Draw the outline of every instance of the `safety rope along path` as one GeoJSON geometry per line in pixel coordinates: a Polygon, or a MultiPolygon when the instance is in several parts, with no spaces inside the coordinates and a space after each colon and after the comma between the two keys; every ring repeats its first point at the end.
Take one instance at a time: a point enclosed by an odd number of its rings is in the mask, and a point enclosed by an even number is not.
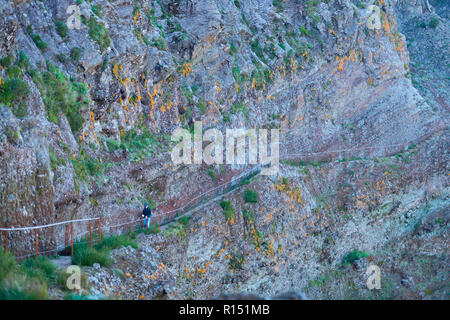
{"type": "MultiPolygon", "coordinates": [[[[71,255],[73,255],[74,238],[78,239],[77,244],[88,244],[92,247],[92,239],[95,234],[100,242],[107,228],[111,232],[111,230],[118,232],[118,228],[130,225],[132,232],[135,223],[142,223],[145,219],[138,219],[107,226],[103,225],[99,216],[94,218],[78,219],[65,221],[44,225],[24,227],[0,228],[5,235],[5,242],[4,247],[6,252],[8,249],[8,236],[11,236],[11,232],[26,231],[34,231],[34,253],[15,258],[20,259],[33,256],[37,258],[39,254],[47,254],[51,252],[56,253],[65,248],[67,249],[70,239],[71,255]],[[65,240],[64,245],[58,245],[58,239],[56,239],[56,244],[54,249],[42,251],[38,251],[38,239],[37,234],[38,230],[48,228],[54,228],[62,225],[66,225],[65,240]],[[84,223],[89,221],[89,230],[81,232],[74,237],[73,233],[74,229],[74,224],[84,223]],[[79,241],[89,233],[89,241],[79,241]],[[93,221],[97,221],[97,226],[92,227],[93,221]]],[[[170,223],[175,219],[179,217],[192,214],[202,206],[234,190],[238,184],[252,177],[260,174],[262,165],[256,165],[249,170],[242,172],[231,180],[209,190],[191,199],[184,206],[164,212],[158,212],[151,218],[151,223],[161,226],[170,223]]],[[[339,155],[357,151],[365,150],[370,155],[372,150],[377,149],[381,149],[386,157],[389,148],[402,147],[393,153],[406,151],[406,147],[413,143],[421,143],[431,136],[441,131],[446,125],[442,125],[436,130],[413,141],[406,143],[374,147],[366,146],[348,149],[329,151],[280,155],[280,161],[291,161],[291,159],[306,156],[328,154],[330,155],[330,163],[339,162],[339,155]]],[[[299,164],[302,161],[298,160],[299,164]]]]}

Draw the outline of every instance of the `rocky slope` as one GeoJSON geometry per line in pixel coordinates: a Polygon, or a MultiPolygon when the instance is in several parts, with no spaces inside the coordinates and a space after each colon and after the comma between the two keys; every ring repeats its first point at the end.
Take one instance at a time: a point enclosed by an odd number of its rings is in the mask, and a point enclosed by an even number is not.
{"type": "MultiPolygon", "coordinates": [[[[224,292],[250,292],[272,297],[289,289],[302,291],[314,298],[392,298],[427,297],[448,299],[448,28],[446,1],[358,1],[340,0],[318,1],[227,0],[145,1],[78,1],[81,28],[67,29],[69,1],[0,1],[1,112],[0,121],[0,220],[3,227],[36,225],[76,218],[101,216],[105,224],[134,218],[145,202],[155,203],[159,211],[169,210],[241,172],[240,166],[173,165],[170,158],[170,135],[176,127],[192,128],[193,121],[200,120],[205,128],[281,128],[280,154],[323,152],[324,157],[295,157],[296,166],[283,164],[277,177],[257,177],[247,186],[258,191],[258,204],[244,204],[241,189],[228,196],[235,210],[235,220],[225,222],[222,208],[216,202],[195,213],[185,231],[140,237],[141,249],[119,249],[116,267],[133,276],[144,277],[136,289],[111,270],[90,270],[95,293],[100,292],[100,283],[113,282],[126,298],[212,298],[224,292]],[[370,292],[365,286],[368,259],[382,268],[383,290],[370,292]],[[380,6],[380,29],[372,30],[367,27],[370,3],[380,6]],[[354,248],[371,254],[369,258],[356,259],[351,267],[342,267],[342,259],[354,248]],[[120,262],[121,257],[139,256],[137,265],[120,262]],[[351,152],[334,152],[365,147],[351,152]],[[145,272],[136,275],[143,264],[145,272]]],[[[9,233],[10,246],[17,255],[28,253],[33,240],[27,233],[9,233]]],[[[49,249],[64,238],[64,230],[41,233],[40,250],[49,249]]]]}

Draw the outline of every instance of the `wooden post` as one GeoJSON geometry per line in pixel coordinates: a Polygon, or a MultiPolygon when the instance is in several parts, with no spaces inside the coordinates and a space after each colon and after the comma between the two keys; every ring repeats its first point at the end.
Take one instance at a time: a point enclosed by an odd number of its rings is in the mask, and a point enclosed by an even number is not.
{"type": "Polygon", "coordinates": [[[5,254],[7,252],[8,240],[8,231],[5,231],[5,254]]]}
{"type": "Polygon", "coordinates": [[[72,221],[70,225],[71,233],[71,256],[73,259],[73,223],[72,221]]]}
{"type": "Polygon", "coordinates": [[[134,232],[133,229],[133,225],[134,225],[132,221],[131,223],[131,232],[133,233],[134,232]]]}
{"type": "Polygon", "coordinates": [[[38,244],[37,233],[37,229],[35,229],[35,248],[36,262],[38,259],[38,244]]]}
{"type": "Polygon", "coordinates": [[[68,226],[66,223],[65,234],[65,254],[67,257],[68,253],[67,249],[68,247],[68,226]]]}
{"type": "Polygon", "coordinates": [[[100,244],[102,240],[101,233],[101,223],[99,218],[98,223],[99,238],[99,239],[100,244]]]}
{"type": "Polygon", "coordinates": [[[91,221],[89,221],[89,232],[90,244],[90,248],[92,248],[92,234],[91,225],[91,221]]]}
{"type": "Polygon", "coordinates": [[[333,152],[331,152],[331,162],[333,162],[333,152]]]}
{"type": "Polygon", "coordinates": [[[158,227],[160,227],[161,223],[161,215],[159,215],[158,223],[158,227]]]}

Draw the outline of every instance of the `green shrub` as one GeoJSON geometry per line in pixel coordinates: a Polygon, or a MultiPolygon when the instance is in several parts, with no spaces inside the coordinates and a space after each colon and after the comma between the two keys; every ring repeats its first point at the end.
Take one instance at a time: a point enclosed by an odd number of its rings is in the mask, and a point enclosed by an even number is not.
{"type": "Polygon", "coordinates": [[[106,138],[104,139],[108,149],[108,151],[113,152],[120,149],[121,147],[121,142],[117,140],[109,139],[106,138]]]}
{"type": "Polygon", "coordinates": [[[22,71],[19,65],[13,65],[7,69],[7,76],[10,78],[21,78],[22,74],[22,71]]]}
{"type": "Polygon", "coordinates": [[[242,269],[243,265],[245,261],[245,257],[243,255],[236,252],[232,252],[231,255],[230,262],[229,260],[229,265],[230,269],[239,270],[237,269],[242,269]]]}
{"type": "Polygon", "coordinates": [[[249,110],[247,105],[245,103],[241,102],[238,102],[233,104],[231,110],[229,111],[233,114],[235,114],[239,111],[241,111],[248,120],[248,114],[249,110]]]}
{"type": "Polygon", "coordinates": [[[0,248],[0,284],[12,271],[13,273],[16,269],[16,262],[14,256],[9,252],[5,252],[3,248],[0,248]]]}
{"type": "Polygon", "coordinates": [[[46,107],[48,120],[56,124],[58,122],[61,111],[65,114],[74,133],[78,131],[82,127],[83,119],[81,112],[86,109],[89,104],[89,99],[87,94],[88,88],[85,83],[80,83],[69,80],[67,76],[63,73],[55,66],[48,62],[47,65],[47,70],[42,75],[33,69],[30,73],[33,79],[40,91],[44,103],[46,107]]]}
{"type": "Polygon", "coordinates": [[[30,92],[28,84],[24,81],[16,78],[12,78],[14,79],[6,80],[0,87],[0,104],[4,104],[10,107],[12,111],[17,117],[21,118],[27,115],[26,100],[30,92]]]}
{"type": "Polygon", "coordinates": [[[440,21],[439,20],[439,19],[435,17],[436,18],[432,18],[429,23],[429,27],[433,28],[433,29],[437,27],[438,26],[440,21]]]}
{"type": "Polygon", "coordinates": [[[46,299],[47,284],[39,279],[51,279],[52,273],[52,267],[48,265],[44,258],[40,257],[37,262],[33,257],[34,264],[26,260],[19,266],[16,262],[14,257],[11,253],[7,253],[0,247],[0,300],[21,300],[46,299]]]}
{"type": "Polygon", "coordinates": [[[152,45],[160,50],[165,51],[167,51],[167,45],[165,40],[163,39],[165,38],[159,37],[160,38],[153,37],[152,40],[153,41],[152,45]]]}
{"type": "Polygon", "coordinates": [[[182,225],[186,227],[189,224],[190,216],[182,216],[184,217],[180,217],[178,220],[178,222],[182,224],[182,225]]]}
{"type": "Polygon", "coordinates": [[[235,210],[231,203],[231,201],[222,201],[220,204],[221,208],[222,206],[224,216],[227,222],[228,221],[234,221],[235,219],[235,210]]]}
{"type": "Polygon", "coordinates": [[[0,64],[3,68],[7,68],[8,67],[12,64],[13,60],[13,56],[11,55],[9,55],[5,57],[0,59],[0,64]]]}
{"type": "Polygon", "coordinates": [[[343,259],[343,263],[344,265],[351,264],[355,261],[362,258],[366,258],[370,257],[370,254],[366,252],[355,249],[347,254],[343,259]]]}
{"type": "Polygon", "coordinates": [[[230,52],[233,56],[238,50],[238,48],[234,42],[230,42],[230,52]]]}
{"type": "Polygon", "coordinates": [[[216,172],[213,168],[209,168],[208,170],[207,168],[207,172],[210,177],[213,180],[211,181],[216,181],[216,172]]]}
{"type": "Polygon", "coordinates": [[[103,241],[102,242],[95,245],[96,250],[109,250],[116,249],[122,247],[131,246],[131,247],[136,249],[139,245],[129,237],[131,236],[125,235],[114,235],[101,240],[103,241]]]}
{"type": "Polygon", "coordinates": [[[71,57],[73,61],[79,61],[80,58],[83,53],[83,49],[79,47],[75,47],[71,49],[70,56],[71,57]]]}
{"type": "Polygon", "coordinates": [[[63,22],[59,21],[55,21],[56,30],[58,34],[59,34],[61,38],[65,38],[67,36],[68,30],[68,29],[67,25],[63,22]]]}
{"type": "Polygon", "coordinates": [[[260,61],[267,62],[267,60],[264,55],[264,51],[262,47],[261,47],[258,39],[256,39],[250,43],[252,51],[262,60],[260,61]]]}
{"type": "Polygon", "coordinates": [[[160,231],[159,225],[157,224],[151,224],[149,229],[145,228],[140,230],[146,234],[158,234],[160,231]]]}
{"type": "Polygon", "coordinates": [[[24,81],[16,78],[14,78],[4,82],[0,87],[0,102],[9,105],[14,102],[16,103],[27,98],[29,93],[29,88],[28,84],[24,81]]]}
{"type": "Polygon", "coordinates": [[[20,50],[19,55],[17,62],[16,61],[17,66],[24,70],[28,70],[29,66],[29,59],[27,55],[22,51],[21,52],[20,50]]]}
{"type": "Polygon", "coordinates": [[[89,29],[89,34],[94,41],[96,41],[100,48],[101,53],[102,52],[109,47],[111,43],[111,39],[108,30],[103,23],[101,23],[97,22],[95,18],[91,17],[87,23],[87,25],[89,29]]]}
{"type": "Polygon", "coordinates": [[[243,216],[243,219],[248,222],[254,222],[255,216],[254,218],[254,213],[252,211],[248,211],[248,210],[244,208],[242,212],[243,216]]]}
{"type": "Polygon", "coordinates": [[[99,6],[95,6],[95,5],[91,7],[91,9],[95,15],[96,15],[101,18],[102,18],[101,7],[99,6]]]}
{"type": "Polygon", "coordinates": [[[258,201],[258,193],[255,191],[250,189],[246,189],[244,193],[244,199],[246,203],[257,203],[258,201]]]}
{"type": "Polygon", "coordinates": [[[36,34],[31,35],[32,39],[36,45],[41,51],[45,51],[46,50],[48,45],[47,42],[43,41],[40,36],[41,35],[36,34]]]}
{"type": "Polygon", "coordinates": [[[76,177],[80,180],[87,181],[89,176],[100,176],[104,174],[106,170],[110,165],[109,163],[103,161],[102,159],[98,160],[93,158],[87,154],[84,148],[80,148],[80,152],[78,157],[70,159],[72,163],[75,173],[76,177]]]}
{"type": "Polygon", "coordinates": [[[283,11],[284,9],[284,4],[282,0],[273,0],[273,2],[272,2],[274,7],[277,8],[278,11],[283,11]]]}
{"type": "Polygon", "coordinates": [[[300,26],[300,31],[302,35],[307,36],[309,35],[309,33],[307,29],[303,26],[300,26]]]}
{"type": "Polygon", "coordinates": [[[74,252],[73,256],[72,263],[82,266],[91,266],[95,263],[99,263],[102,266],[106,267],[110,266],[111,262],[109,255],[109,250],[105,249],[103,250],[99,250],[94,247],[90,248],[88,244],[74,244],[74,252]]]}
{"type": "Polygon", "coordinates": [[[27,278],[22,275],[17,275],[13,278],[3,282],[2,286],[0,286],[0,300],[41,300],[46,299],[47,293],[47,285],[43,284],[37,280],[32,278],[27,278]]]}
{"type": "Polygon", "coordinates": [[[43,256],[39,256],[37,260],[33,257],[25,260],[20,264],[21,270],[27,277],[39,279],[40,281],[48,284],[56,282],[56,272],[57,268],[48,258],[43,256]]]}

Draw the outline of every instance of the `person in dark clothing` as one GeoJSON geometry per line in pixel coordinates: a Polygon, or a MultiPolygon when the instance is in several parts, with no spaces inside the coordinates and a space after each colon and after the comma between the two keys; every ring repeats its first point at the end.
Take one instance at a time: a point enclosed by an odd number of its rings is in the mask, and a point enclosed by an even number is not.
{"type": "Polygon", "coordinates": [[[152,216],[151,208],[147,205],[149,204],[145,204],[144,207],[142,214],[142,216],[144,219],[144,226],[148,228],[146,229],[150,229],[150,224],[152,216]]]}

